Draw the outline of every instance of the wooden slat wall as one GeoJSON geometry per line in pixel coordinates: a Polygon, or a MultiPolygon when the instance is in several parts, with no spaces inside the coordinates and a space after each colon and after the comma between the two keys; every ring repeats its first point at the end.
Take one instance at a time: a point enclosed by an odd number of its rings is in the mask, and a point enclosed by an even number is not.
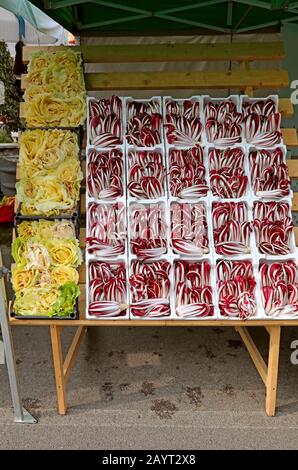
{"type": "Polygon", "coordinates": [[[294,113],[293,105],[290,98],[279,98],[279,111],[282,115],[284,117],[292,117],[294,113]]]}
{"type": "MultiPolygon", "coordinates": [[[[237,88],[244,91],[246,87],[259,88],[283,88],[287,87],[289,83],[288,72],[285,70],[251,70],[249,71],[239,70],[234,71],[220,72],[128,72],[86,73],[85,76],[86,89],[94,91],[101,90],[126,90],[185,89],[207,89],[212,88],[216,89],[237,88]]],[[[23,75],[21,85],[24,90],[27,85],[27,77],[23,75]]]]}
{"type": "MultiPolygon", "coordinates": [[[[231,61],[280,60],[285,57],[284,46],[282,42],[250,42],[248,43],[197,44],[174,44],[170,43],[145,45],[146,44],[130,45],[90,45],[75,47],[76,50],[80,50],[83,55],[85,63],[99,63],[144,62],[213,61],[231,61]]],[[[60,50],[70,46],[28,46],[23,48],[23,61],[27,63],[32,52],[44,50],[45,51],[51,51],[60,50]]]]}

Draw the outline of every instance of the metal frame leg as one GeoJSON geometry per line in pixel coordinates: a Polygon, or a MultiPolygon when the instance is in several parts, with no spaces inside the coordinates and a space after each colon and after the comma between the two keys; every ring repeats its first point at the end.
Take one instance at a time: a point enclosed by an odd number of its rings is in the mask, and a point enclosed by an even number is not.
{"type": "Polygon", "coordinates": [[[12,400],[14,411],[14,421],[20,423],[32,424],[38,422],[27,410],[23,408],[20,395],[16,364],[11,331],[8,323],[7,312],[7,308],[5,298],[5,293],[4,278],[0,279],[0,321],[4,345],[4,349],[8,372],[12,400]]]}

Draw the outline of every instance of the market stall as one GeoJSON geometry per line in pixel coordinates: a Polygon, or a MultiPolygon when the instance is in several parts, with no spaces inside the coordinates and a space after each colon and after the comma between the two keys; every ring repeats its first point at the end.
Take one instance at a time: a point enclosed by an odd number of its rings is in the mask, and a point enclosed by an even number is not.
{"type": "Polygon", "coordinates": [[[150,46],[82,46],[72,50],[78,65],[72,91],[68,84],[65,63],[72,62],[71,55],[62,48],[24,48],[24,62],[29,64],[29,73],[21,80],[26,93],[20,112],[28,127],[21,138],[16,229],[13,245],[16,298],[9,308],[9,326],[41,326],[50,327],[59,413],[67,413],[66,388],[72,366],[87,327],[118,326],[179,326],[208,327],[217,325],[235,328],[241,336],[266,388],[266,414],[275,415],[281,327],[297,325],[297,229],[292,226],[291,211],[298,211],[297,195],[290,190],[289,177],[297,178],[298,170],[295,159],[285,162],[288,147],[298,148],[296,128],[282,128],[280,118],[293,115],[291,100],[273,95],[253,100],[254,90],[287,88],[289,81],[287,71],[276,67],[269,71],[251,67],[249,63],[261,60],[279,61],[285,56],[282,42],[217,44],[166,44],[150,46]],[[239,68],[226,72],[165,72],[85,73],[86,89],[91,97],[85,98],[80,69],[80,52],[85,63],[108,63],[170,61],[238,61],[239,68]],[[198,94],[183,100],[157,96],[142,100],[114,96],[106,100],[92,98],[93,91],[153,89],[196,89],[198,94]],[[37,169],[35,159],[44,144],[48,150],[53,132],[59,133],[59,149],[69,141],[73,150],[67,171],[60,171],[67,161],[37,169]],[[40,275],[32,271],[32,261],[38,249],[47,263],[48,281],[54,300],[46,304],[40,296],[40,275]],[[266,364],[248,331],[251,326],[264,327],[269,334],[269,356],[266,364]],[[64,98],[55,96],[55,81],[51,80],[52,61],[60,60],[64,98]],[[65,359],[62,354],[61,333],[66,326],[76,326],[77,330],[65,359]],[[35,189],[57,180],[65,185],[66,195],[61,187],[61,197],[51,200],[52,193],[50,185],[45,196],[35,189]],[[204,94],[204,89],[238,89],[236,95],[216,99],[204,94]],[[80,146],[86,151],[86,158],[81,162],[83,178],[80,196],[78,190],[82,176],[78,164],[80,146]],[[87,126],[82,140],[77,129],[83,122],[87,108],[87,126]],[[85,251],[85,264],[81,260],[78,243],[85,251]],[[190,167],[190,174],[183,175],[185,167],[190,167]],[[45,82],[39,83],[44,70],[45,82]]]}

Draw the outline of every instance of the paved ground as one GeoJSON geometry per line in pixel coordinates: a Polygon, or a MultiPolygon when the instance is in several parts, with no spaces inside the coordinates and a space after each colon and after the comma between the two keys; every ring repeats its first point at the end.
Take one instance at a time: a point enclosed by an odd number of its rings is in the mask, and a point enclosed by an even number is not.
{"type": "MultiPolygon", "coordinates": [[[[49,332],[44,328],[19,327],[14,329],[17,358],[25,407],[40,420],[38,424],[27,426],[13,423],[7,376],[5,366],[0,366],[0,448],[29,449],[87,449],[91,448],[122,449],[200,449],[277,448],[298,449],[298,366],[291,365],[289,360],[291,340],[298,339],[298,329],[289,329],[283,333],[278,396],[278,409],[276,418],[267,418],[264,411],[264,388],[236,332],[230,328],[195,329],[191,328],[91,328],[84,339],[68,388],[69,411],[66,417],[60,417],[56,411],[56,400],[50,351],[49,332]]],[[[267,342],[267,334],[255,328],[253,334],[265,354],[267,342]]],[[[64,334],[65,347],[70,341],[72,332],[70,328],[64,334]]]]}

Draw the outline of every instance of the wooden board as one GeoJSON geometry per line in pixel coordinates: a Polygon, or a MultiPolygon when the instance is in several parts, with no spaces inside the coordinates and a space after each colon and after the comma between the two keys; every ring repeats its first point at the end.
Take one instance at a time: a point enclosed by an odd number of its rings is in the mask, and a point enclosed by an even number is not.
{"type": "Polygon", "coordinates": [[[296,192],[293,193],[292,207],[292,211],[297,212],[298,210],[298,193],[296,192]]]}
{"type": "Polygon", "coordinates": [[[289,118],[287,117],[292,117],[294,114],[294,110],[293,105],[290,98],[279,98],[279,111],[282,115],[284,117],[289,118]]]}
{"type": "Polygon", "coordinates": [[[297,130],[294,128],[285,128],[281,129],[283,139],[286,146],[291,147],[297,147],[298,145],[297,134],[297,130]]]}
{"type": "MultiPolygon", "coordinates": [[[[288,72],[281,69],[279,70],[254,70],[246,71],[240,70],[221,72],[211,72],[207,71],[199,72],[129,72],[85,73],[85,79],[86,89],[89,91],[108,90],[112,91],[119,90],[147,90],[166,89],[170,90],[175,89],[201,89],[212,88],[216,89],[227,88],[236,88],[244,91],[247,87],[258,88],[286,88],[289,84],[288,72]]],[[[21,86],[23,90],[27,87],[27,75],[22,75],[21,86]]]]}
{"type": "Polygon", "coordinates": [[[289,172],[289,175],[291,179],[297,179],[298,177],[298,159],[287,159],[287,164],[289,172]]]}
{"type": "Polygon", "coordinates": [[[54,325],[59,326],[118,326],[140,326],[144,327],[165,326],[176,327],[183,326],[194,327],[223,326],[221,327],[250,326],[298,326],[298,320],[268,320],[264,319],[256,320],[198,320],[141,320],[88,320],[84,319],[74,320],[22,320],[10,319],[9,322],[11,326],[50,326],[54,325]]]}
{"type": "MultiPolygon", "coordinates": [[[[285,57],[284,46],[282,42],[244,42],[240,43],[200,44],[174,44],[170,43],[145,45],[146,44],[120,45],[86,45],[74,48],[82,52],[85,63],[91,63],[152,62],[207,61],[229,61],[280,60],[285,57]]],[[[23,59],[24,63],[28,62],[31,53],[37,51],[56,51],[70,47],[68,46],[28,46],[23,48],[23,59]]]]}

